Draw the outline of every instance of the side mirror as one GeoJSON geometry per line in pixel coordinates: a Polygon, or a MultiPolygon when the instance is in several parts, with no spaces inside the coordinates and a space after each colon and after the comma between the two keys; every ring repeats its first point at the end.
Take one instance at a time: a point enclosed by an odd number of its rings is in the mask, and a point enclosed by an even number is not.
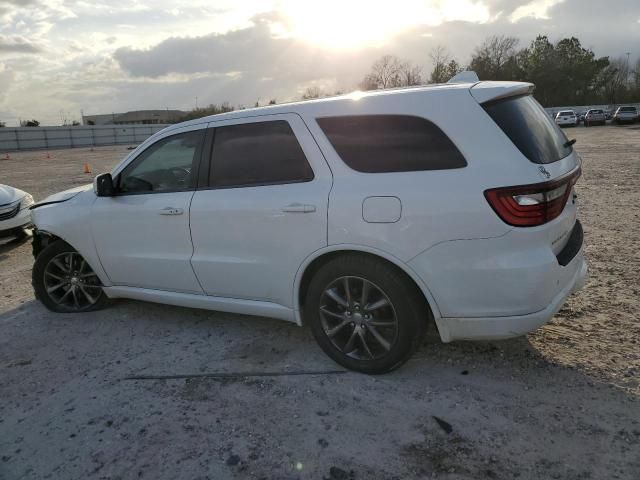
{"type": "Polygon", "coordinates": [[[95,177],[93,186],[94,188],[94,193],[99,197],[109,197],[114,195],[115,190],[112,177],[110,173],[105,173],[99,175],[95,177]]]}

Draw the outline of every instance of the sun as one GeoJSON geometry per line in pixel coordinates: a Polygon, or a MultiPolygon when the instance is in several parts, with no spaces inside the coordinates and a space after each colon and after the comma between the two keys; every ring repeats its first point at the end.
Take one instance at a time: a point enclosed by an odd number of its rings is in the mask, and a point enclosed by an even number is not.
{"type": "Polygon", "coordinates": [[[312,44],[329,49],[349,50],[369,46],[375,47],[384,45],[395,35],[402,31],[417,25],[427,25],[434,26],[450,20],[462,20],[476,22],[486,21],[489,13],[483,3],[478,0],[397,0],[393,1],[365,0],[324,0],[320,2],[311,2],[303,0],[281,0],[279,6],[286,22],[286,30],[288,34],[312,44]]]}
{"type": "Polygon", "coordinates": [[[399,11],[391,1],[385,5],[374,1],[348,0],[325,0],[321,2],[307,2],[299,0],[292,0],[283,2],[282,8],[291,35],[318,46],[334,49],[351,49],[367,46],[377,46],[383,44],[392,36],[412,24],[411,13],[403,8],[399,11]]]}

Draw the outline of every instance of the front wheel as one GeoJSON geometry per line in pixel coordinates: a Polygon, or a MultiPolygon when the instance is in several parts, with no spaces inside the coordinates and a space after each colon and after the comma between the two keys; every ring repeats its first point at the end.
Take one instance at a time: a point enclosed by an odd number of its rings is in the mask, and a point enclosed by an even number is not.
{"type": "Polygon", "coordinates": [[[38,255],[33,268],[32,279],[35,295],[49,310],[61,313],[74,313],[91,311],[101,309],[109,302],[102,289],[102,285],[98,277],[83,257],[69,245],[61,240],[49,245],[38,255]]]}
{"type": "Polygon", "coordinates": [[[339,364],[349,369],[370,374],[386,373],[403,365],[410,357],[422,339],[428,315],[427,308],[415,286],[402,273],[380,260],[365,256],[354,255],[335,258],[327,263],[316,272],[310,283],[303,311],[305,321],[309,323],[315,339],[326,354],[339,364]]]}

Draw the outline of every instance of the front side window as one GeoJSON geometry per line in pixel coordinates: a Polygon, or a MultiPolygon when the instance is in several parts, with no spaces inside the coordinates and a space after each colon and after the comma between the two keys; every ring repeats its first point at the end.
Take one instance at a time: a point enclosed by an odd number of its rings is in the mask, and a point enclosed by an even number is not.
{"type": "Polygon", "coordinates": [[[194,169],[199,159],[204,136],[204,129],[175,135],[160,140],[144,151],[129,165],[123,170],[118,180],[118,189],[120,193],[144,193],[192,190],[195,184],[194,169]]]}
{"type": "Polygon", "coordinates": [[[433,123],[421,117],[401,115],[360,115],[354,116],[322,117],[317,119],[318,124],[341,159],[351,168],[357,171],[371,173],[417,171],[451,169],[464,167],[468,164],[462,154],[442,130],[433,123]]]}
{"type": "Polygon", "coordinates": [[[313,172],[301,147],[288,122],[278,120],[216,127],[212,155],[212,163],[209,175],[209,184],[213,187],[233,187],[280,184],[311,181],[314,177],[313,172]]]}

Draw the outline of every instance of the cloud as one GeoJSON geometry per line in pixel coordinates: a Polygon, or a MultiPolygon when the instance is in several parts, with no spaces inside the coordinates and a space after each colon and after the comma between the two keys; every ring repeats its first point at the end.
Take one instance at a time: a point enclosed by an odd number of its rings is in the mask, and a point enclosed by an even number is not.
{"type": "MultiPolygon", "coordinates": [[[[620,56],[630,51],[632,61],[640,55],[639,0],[563,0],[399,0],[384,7],[414,12],[410,5],[431,5],[438,15],[409,15],[409,23],[397,32],[383,35],[383,41],[346,49],[332,49],[299,36],[288,23],[285,0],[190,0],[173,13],[171,0],[123,0],[116,2],[90,2],[86,0],[0,0],[0,120],[15,123],[18,117],[34,117],[45,123],[59,123],[61,109],[78,117],[81,109],[88,113],[164,107],[186,109],[194,106],[196,94],[200,104],[225,102],[249,105],[275,97],[281,102],[299,97],[306,86],[317,85],[329,91],[354,89],[376,59],[389,52],[424,66],[425,75],[430,72],[429,51],[441,43],[464,65],[475,47],[491,34],[519,37],[521,48],[542,33],[553,41],[575,35],[598,55],[620,56]]],[[[306,22],[317,22],[320,6],[310,7],[306,22]]],[[[362,20],[362,16],[340,21],[342,26],[362,20]]],[[[333,35],[329,24],[325,34],[333,35]]]]}
{"type": "Polygon", "coordinates": [[[41,47],[20,36],[6,36],[0,34],[0,53],[21,53],[32,54],[39,53],[43,51],[41,47]]]}

